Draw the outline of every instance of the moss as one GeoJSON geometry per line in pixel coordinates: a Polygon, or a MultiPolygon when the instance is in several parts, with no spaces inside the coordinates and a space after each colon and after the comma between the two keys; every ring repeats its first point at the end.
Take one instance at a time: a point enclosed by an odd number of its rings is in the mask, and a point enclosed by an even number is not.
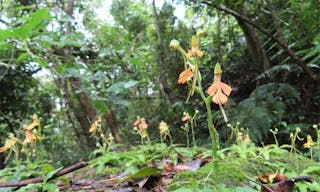
{"type": "MultiPolygon", "coordinates": [[[[250,183],[245,177],[252,179],[262,173],[267,173],[284,172],[289,177],[301,176],[304,170],[311,166],[319,167],[320,163],[316,162],[297,154],[291,154],[287,151],[277,149],[275,154],[271,149],[269,156],[255,155],[241,157],[235,153],[226,155],[224,159],[218,161],[218,174],[217,179],[218,183],[223,183],[224,186],[233,188],[239,186],[250,183]]],[[[194,188],[194,180],[196,180],[199,187],[203,187],[214,186],[216,182],[213,174],[212,173],[212,163],[208,163],[195,172],[185,172],[176,174],[172,184],[168,186],[168,190],[174,190],[182,187],[187,188],[194,188]],[[194,178],[191,181],[190,178],[194,178]]],[[[320,181],[320,169],[315,169],[308,174],[303,174],[311,177],[315,181],[320,181]]],[[[262,147],[261,150],[265,150],[262,147]]]]}

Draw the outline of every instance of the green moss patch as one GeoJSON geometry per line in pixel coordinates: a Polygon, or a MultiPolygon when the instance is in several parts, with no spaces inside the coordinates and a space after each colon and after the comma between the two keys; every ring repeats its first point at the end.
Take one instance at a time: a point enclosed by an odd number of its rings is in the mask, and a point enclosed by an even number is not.
{"type": "MultiPolygon", "coordinates": [[[[314,161],[297,154],[294,154],[282,149],[277,148],[276,150],[269,150],[269,155],[261,155],[260,151],[267,150],[264,148],[256,148],[256,153],[247,153],[247,155],[241,155],[230,150],[224,157],[224,158],[217,161],[218,167],[218,174],[213,174],[213,162],[209,163],[202,167],[198,171],[192,172],[185,172],[176,174],[172,183],[167,189],[171,191],[181,188],[187,188],[191,189],[200,188],[206,189],[211,188],[212,190],[217,183],[224,187],[233,188],[250,184],[250,183],[246,178],[254,179],[254,178],[263,173],[271,173],[280,172],[284,173],[287,177],[292,178],[298,176],[310,176],[315,181],[320,181],[320,163],[314,161]]],[[[246,151],[242,152],[246,154],[246,151]]]]}

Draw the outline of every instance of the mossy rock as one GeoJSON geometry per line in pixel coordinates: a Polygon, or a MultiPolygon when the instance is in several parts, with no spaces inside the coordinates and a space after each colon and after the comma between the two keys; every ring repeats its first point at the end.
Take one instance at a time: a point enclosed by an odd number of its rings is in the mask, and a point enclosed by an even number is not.
{"type": "Polygon", "coordinates": [[[210,189],[214,189],[217,183],[224,187],[233,188],[250,184],[249,180],[247,178],[253,179],[263,173],[271,174],[272,173],[281,172],[290,178],[298,176],[310,176],[315,181],[320,181],[320,163],[304,157],[301,155],[291,153],[286,150],[277,148],[278,149],[268,148],[260,148],[256,147],[250,152],[254,151],[256,153],[248,153],[245,155],[239,155],[239,153],[231,152],[226,153],[223,159],[219,159],[217,162],[218,167],[217,174],[213,174],[213,162],[209,163],[202,167],[198,171],[192,172],[184,172],[176,174],[172,183],[167,190],[172,191],[181,188],[196,189],[194,188],[210,189]],[[267,155],[263,155],[258,150],[265,151],[269,150],[267,155]]]}

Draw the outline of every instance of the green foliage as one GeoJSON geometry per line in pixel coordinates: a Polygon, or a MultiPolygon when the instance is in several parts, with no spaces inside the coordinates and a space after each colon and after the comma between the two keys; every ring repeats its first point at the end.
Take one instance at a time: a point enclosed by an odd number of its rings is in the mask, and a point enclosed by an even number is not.
{"type": "Polygon", "coordinates": [[[234,123],[238,121],[244,127],[249,128],[251,138],[256,141],[262,141],[262,138],[267,136],[271,128],[278,126],[282,122],[284,117],[288,118],[288,114],[286,114],[286,109],[292,107],[299,101],[300,97],[299,92],[289,84],[281,83],[269,83],[258,87],[252,92],[248,98],[240,102],[237,107],[234,108],[229,111],[230,118],[234,123]]]}
{"type": "MultiPolygon", "coordinates": [[[[168,187],[169,191],[179,191],[184,188],[187,191],[206,191],[213,188],[212,186],[222,185],[220,190],[225,191],[259,191],[259,185],[257,189],[251,189],[240,187],[238,186],[250,183],[246,178],[253,178],[263,173],[268,173],[281,172],[290,178],[298,176],[309,176],[313,179],[314,183],[304,183],[305,187],[311,189],[315,189],[319,184],[318,182],[320,175],[318,171],[315,167],[319,167],[319,163],[313,161],[296,154],[291,154],[287,151],[276,146],[256,147],[252,145],[247,145],[243,144],[241,145],[234,145],[219,152],[221,159],[218,160],[219,170],[217,174],[221,183],[216,183],[212,174],[212,162],[204,166],[195,172],[182,172],[175,175],[173,183],[168,187]],[[307,173],[310,169],[311,172],[307,173]]],[[[301,185],[300,182],[297,186],[301,185]]]]}
{"type": "MultiPolygon", "coordinates": [[[[111,171],[105,168],[107,164],[113,167],[116,167],[121,170],[126,170],[126,173],[131,174],[135,173],[139,167],[143,167],[153,162],[158,161],[162,159],[169,158],[175,165],[178,160],[178,153],[174,145],[168,146],[165,144],[155,144],[153,145],[150,144],[146,145],[141,145],[120,153],[111,151],[106,153],[99,157],[90,161],[90,165],[93,167],[96,167],[98,172],[101,173],[111,171]]],[[[110,170],[113,172],[114,170],[110,170]]]]}
{"type": "MultiPolygon", "coordinates": [[[[22,187],[17,190],[17,191],[21,192],[28,191],[32,190],[33,192],[36,188],[38,190],[59,191],[57,185],[53,182],[49,181],[56,173],[62,169],[62,167],[55,169],[54,168],[51,164],[46,164],[42,162],[38,161],[32,163],[31,162],[27,162],[26,164],[18,164],[15,166],[11,168],[7,168],[0,170],[1,180],[1,182],[8,181],[18,181],[31,178],[34,177],[43,177],[43,182],[41,183],[32,183],[22,187]]],[[[1,191],[5,190],[5,188],[0,188],[0,192],[1,191]]]]}
{"type": "Polygon", "coordinates": [[[149,167],[145,167],[141,169],[125,178],[125,180],[129,180],[132,179],[148,177],[153,176],[161,176],[162,174],[161,175],[161,170],[157,168],[149,167]]]}
{"type": "Polygon", "coordinates": [[[35,190],[45,191],[58,192],[59,190],[59,188],[54,184],[50,183],[50,184],[37,183],[35,184],[30,184],[26,186],[22,187],[18,190],[16,191],[19,192],[27,192],[35,190]]]}

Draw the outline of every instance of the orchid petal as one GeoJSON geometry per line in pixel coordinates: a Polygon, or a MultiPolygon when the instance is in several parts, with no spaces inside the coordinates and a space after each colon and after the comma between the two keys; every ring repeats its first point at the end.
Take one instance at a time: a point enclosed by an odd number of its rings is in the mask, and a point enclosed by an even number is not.
{"type": "Polygon", "coordinates": [[[232,88],[228,85],[224,83],[220,82],[220,86],[222,90],[225,95],[229,96],[232,90],[232,88]]]}
{"type": "Polygon", "coordinates": [[[207,91],[208,95],[213,96],[215,93],[216,95],[216,93],[219,88],[218,82],[213,83],[210,87],[209,87],[207,91]]]}

